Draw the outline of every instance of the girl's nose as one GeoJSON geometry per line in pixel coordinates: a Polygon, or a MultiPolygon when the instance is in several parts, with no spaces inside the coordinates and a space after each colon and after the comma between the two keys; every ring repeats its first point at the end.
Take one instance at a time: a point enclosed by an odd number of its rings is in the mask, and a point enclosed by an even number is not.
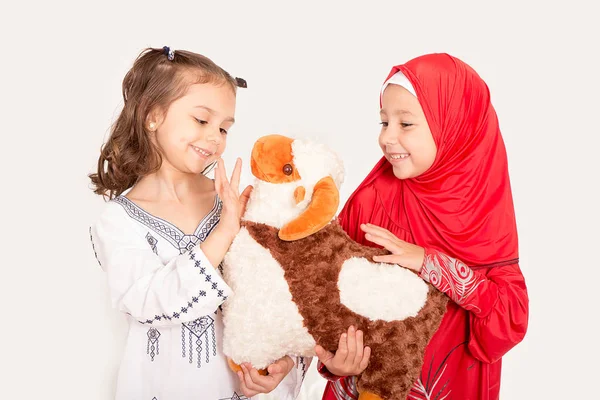
{"type": "Polygon", "coordinates": [[[381,138],[383,143],[387,145],[393,145],[398,143],[398,136],[397,132],[395,132],[393,128],[388,126],[381,134],[381,138]]]}
{"type": "Polygon", "coordinates": [[[212,129],[212,128],[208,130],[207,136],[207,140],[213,142],[217,144],[220,144],[222,140],[221,132],[219,127],[212,129]]]}

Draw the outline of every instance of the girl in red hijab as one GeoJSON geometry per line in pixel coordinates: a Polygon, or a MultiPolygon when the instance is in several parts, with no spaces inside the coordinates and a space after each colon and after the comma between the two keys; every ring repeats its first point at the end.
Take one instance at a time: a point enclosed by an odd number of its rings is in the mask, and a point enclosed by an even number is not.
{"type": "MultiPolygon", "coordinates": [[[[419,57],[392,69],[382,88],[381,97],[381,130],[379,141],[384,156],[349,199],[340,214],[340,222],[350,237],[362,244],[384,247],[392,254],[378,258],[374,261],[394,263],[413,270],[451,299],[440,327],[426,349],[422,371],[409,394],[409,399],[486,400],[499,398],[501,357],[524,338],[528,320],[528,297],[525,282],[518,264],[518,242],[505,148],[487,85],[470,66],[448,54],[432,54],[419,57]]],[[[347,343],[334,355],[319,348],[320,372],[329,380],[323,400],[358,399],[356,379],[349,375],[362,372],[370,350],[362,347],[362,334],[351,329],[345,336],[347,343]]],[[[361,393],[360,399],[378,399],[373,394],[361,393]]]]}

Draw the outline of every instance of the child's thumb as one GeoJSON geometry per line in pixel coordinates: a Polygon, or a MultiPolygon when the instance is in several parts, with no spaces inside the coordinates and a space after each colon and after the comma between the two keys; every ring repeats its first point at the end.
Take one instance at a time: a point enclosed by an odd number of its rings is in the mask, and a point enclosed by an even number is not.
{"type": "Polygon", "coordinates": [[[254,187],[250,185],[245,188],[245,189],[242,193],[239,198],[241,207],[240,208],[240,218],[244,216],[250,196],[251,193],[254,187]]]}
{"type": "Polygon", "coordinates": [[[321,362],[327,366],[330,360],[334,357],[333,353],[329,352],[319,345],[315,346],[315,351],[318,358],[321,362]]]}

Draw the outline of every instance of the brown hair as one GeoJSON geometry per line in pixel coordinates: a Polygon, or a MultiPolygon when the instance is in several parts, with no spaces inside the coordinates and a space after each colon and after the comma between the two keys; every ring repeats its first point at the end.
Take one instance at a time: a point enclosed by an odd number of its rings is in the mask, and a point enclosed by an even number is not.
{"type": "Polygon", "coordinates": [[[142,177],[159,169],[163,160],[159,151],[151,140],[146,127],[147,117],[151,111],[158,109],[166,112],[171,103],[184,95],[191,84],[198,83],[212,83],[229,85],[235,93],[237,87],[247,87],[243,79],[233,77],[207,57],[192,52],[176,50],[172,52],[166,47],[162,49],[147,48],[139,55],[123,80],[122,87],[124,106],[112,127],[108,141],[102,146],[96,172],[89,175],[95,193],[112,199],[131,187],[142,177]],[[197,79],[189,79],[190,73],[197,79]]]}

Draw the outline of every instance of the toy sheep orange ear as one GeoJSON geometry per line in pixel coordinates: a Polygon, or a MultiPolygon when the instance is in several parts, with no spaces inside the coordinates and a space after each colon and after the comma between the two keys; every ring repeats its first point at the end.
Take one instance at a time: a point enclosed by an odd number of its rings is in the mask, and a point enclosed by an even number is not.
{"type": "Polygon", "coordinates": [[[281,228],[279,232],[279,239],[286,241],[292,241],[304,238],[318,231],[327,225],[336,214],[339,204],[339,192],[332,178],[329,176],[318,181],[314,188],[312,199],[307,209],[299,216],[281,228]]]}

